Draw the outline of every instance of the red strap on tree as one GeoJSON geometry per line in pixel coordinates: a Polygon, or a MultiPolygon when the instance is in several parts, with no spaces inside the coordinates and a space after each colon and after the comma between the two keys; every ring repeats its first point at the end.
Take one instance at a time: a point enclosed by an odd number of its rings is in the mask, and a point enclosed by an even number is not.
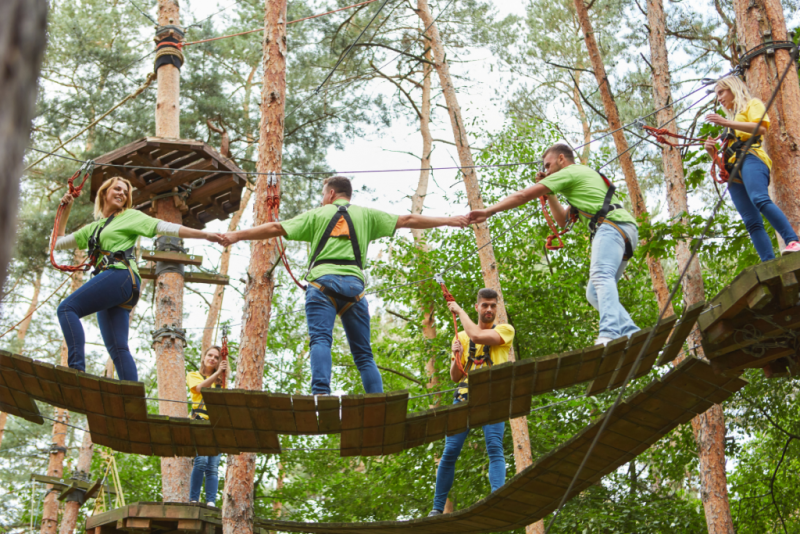
{"type": "MultiPolygon", "coordinates": [[[[96,257],[89,256],[86,261],[76,266],[66,266],[60,265],[56,262],[54,254],[60,220],[67,205],[62,203],[58,207],[55,218],[53,231],[51,236],[50,249],[50,260],[52,265],[57,269],[64,272],[70,272],[87,271],[91,269],[97,261],[96,257]]],[[[79,197],[88,177],[91,175],[94,169],[94,162],[90,160],[84,163],[78,171],[76,171],[68,181],[68,192],[74,199],[79,197]],[[78,186],[74,185],[75,181],[82,176],[82,180],[78,186]]]]}
{"type": "MultiPolygon", "coordinates": [[[[439,284],[442,290],[446,302],[455,302],[455,299],[446,287],[443,276],[442,274],[437,274],[433,277],[439,284]]],[[[461,361],[461,357],[460,356],[455,359],[458,368],[465,377],[467,375],[467,371],[465,370],[461,361]]],[[[451,311],[454,327],[455,335],[458,339],[458,330],[457,317],[455,313],[451,311]]]]}
{"type": "MultiPolygon", "coordinates": [[[[228,341],[227,337],[228,331],[228,327],[223,325],[222,330],[221,346],[220,355],[220,362],[224,361],[227,362],[229,354],[228,347],[228,341]]],[[[223,371],[221,374],[221,386],[223,389],[227,389],[227,371],[223,371]]]]}
{"type": "MultiPolygon", "coordinates": [[[[693,138],[674,133],[664,128],[659,129],[644,125],[641,127],[649,134],[655,137],[657,142],[667,145],[674,148],[681,148],[693,146],[703,146],[706,140],[702,138],[693,138]],[[670,137],[680,139],[687,141],[686,143],[673,143],[665,137],[670,137]]],[[[710,169],[710,173],[715,182],[719,184],[727,183],[730,179],[729,174],[725,167],[724,155],[725,153],[724,146],[721,152],[717,149],[716,144],[711,152],[712,165],[710,169]],[[717,169],[719,169],[719,175],[717,175],[717,169]]],[[[715,141],[719,141],[718,137],[715,141]]]]}
{"type": "MultiPolygon", "coordinates": [[[[268,221],[273,222],[277,222],[279,213],[280,203],[280,196],[277,173],[270,173],[267,179],[267,211],[268,221]]],[[[286,254],[286,246],[281,237],[278,237],[278,248],[280,257],[287,271],[294,282],[299,288],[305,291],[308,287],[300,283],[293,273],[288,261],[286,254]]]]}

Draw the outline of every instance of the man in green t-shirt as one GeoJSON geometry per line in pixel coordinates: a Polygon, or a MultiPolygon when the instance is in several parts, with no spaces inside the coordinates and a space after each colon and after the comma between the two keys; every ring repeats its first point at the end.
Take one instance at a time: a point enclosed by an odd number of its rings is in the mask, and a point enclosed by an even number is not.
{"type": "Polygon", "coordinates": [[[572,213],[591,223],[593,216],[605,208],[609,210],[603,219],[599,219],[593,229],[590,277],[586,292],[587,299],[600,313],[598,344],[605,344],[616,338],[630,335],[639,330],[627,311],[620,303],[617,285],[638,242],[638,227],[635,219],[624,207],[616,194],[610,195],[609,185],[598,172],[586,166],[575,163],[573,150],[565,144],[556,144],[549,148],[543,156],[544,172],[538,172],[535,179],[538,183],[515,193],[486,209],[473,211],[468,215],[470,224],[480,223],[496,213],[518,207],[540,197],[546,197],[551,211],[557,223],[563,228],[570,222],[572,213]],[[555,194],[563,194],[570,206],[562,206],[555,194]]]}
{"type": "Polygon", "coordinates": [[[304,213],[288,221],[267,223],[253,228],[225,234],[222,241],[225,246],[243,240],[268,239],[281,236],[289,240],[309,242],[313,251],[306,276],[309,283],[306,293],[306,311],[310,342],[310,359],[312,375],[312,394],[330,394],[332,332],[336,315],[340,315],[355,363],[361,375],[363,387],[367,393],[379,393],[383,391],[382,380],[372,354],[370,339],[370,315],[364,291],[364,262],[370,242],[385,237],[391,237],[398,228],[425,229],[446,226],[462,228],[468,225],[466,216],[448,217],[433,217],[411,214],[397,216],[373,209],[349,205],[353,186],[348,178],[339,176],[325,179],[322,192],[322,207],[304,213]]]}

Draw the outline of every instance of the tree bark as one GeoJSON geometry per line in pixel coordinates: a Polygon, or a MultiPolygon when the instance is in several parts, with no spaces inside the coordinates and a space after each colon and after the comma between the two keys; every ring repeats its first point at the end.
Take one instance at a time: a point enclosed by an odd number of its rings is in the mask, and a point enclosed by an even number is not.
{"type": "MultiPolygon", "coordinates": [[[[617,107],[610,89],[609,82],[591,22],[589,18],[588,9],[583,0],[574,0],[574,2],[593,70],[597,81],[608,123],[611,130],[618,130],[612,135],[623,172],[635,218],[648,218],[647,210],[644,198],[641,192],[627,141],[621,129],[622,125],[617,107]]],[[[660,261],[648,255],[646,260],[657,299],[660,309],[667,305],[669,293],[660,261]]],[[[674,313],[671,303],[667,310],[667,316],[674,313]]]]}
{"type": "MultiPolygon", "coordinates": [[[[698,448],[702,489],[701,493],[709,534],[732,534],[734,530],[728,497],[724,447],[725,425],[722,407],[716,404],[712,409],[692,419],[693,431],[698,448]]],[[[671,84],[668,54],[666,43],[666,20],[662,0],[648,0],[647,4],[654,98],[654,104],[657,109],[665,107],[656,114],[658,124],[666,124],[670,132],[677,132],[672,105],[671,84]]],[[[667,187],[667,203],[671,220],[688,225],[688,206],[682,158],[678,149],[663,145],[662,158],[667,187]]],[[[683,284],[684,303],[686,307],[706,299],[701,269],[698,259],[694,258],[689,265],[683,284]]],[[[690,241],[679,241],[676,247],[676,257],[679,269],[688,264],[691,255],[690,241]]],[[[700,347],[700,332],[696,326],[689,338],[689,344],[700,347]]],[[[702,348],[698,348],[698,356],[703,357],[702,348]]],[[[677,364],[686,357],[682,355],[677,364]]]]}
{"type": "MultiPolygon", "coordinates": [[[[766,149],[773,161],[770,188],[770,196],[787,217],[795,230],[800,233],[800,206],[797,201],[800,191],[800,86],[797,82],[797,66],[794,65],[780,89],[770,111],[771,125],[766,136],[766,149]]],[[[779,0],[733,0],[739,42],[748,50],[770,39],[775,41],[792,40],[788,34],[783,10],[779,0]]],[[[791,61],[789,50],[776,50],[773,55],[762,54],[754,58],[746,73],[748,86],[753,96],[759,98],[766,103],[776,88],[780,77],[791,61]]],[[[779,234],[780,245],[786,246],[779,234]]]]}
{"type": "MultiPolygon", "coordinates": [[[[185,363],[183,342],[177,338],[163,337],[153,343],[156,355],[158,392],[160,414],[177,417],[186,417],[186,405],[172,400],[186,401],[185,380],[185,363]]],[[[172,65],[164,65],[157,70],[157,102],[155,114],[156,136],[163,138],[180,138],[180,108],[179,104],[180,88],[180,70],[172,65]]],[[[156,329],[167,327],[182,328],[184,279],[179,273],[163,273],[156,279],[155,296],[156,305],[155,324],[156,329]]],[[[189,495],[189,481],[191,469],[191,458],[161,458],[162,492],[164,502],[187,502],[189,495]]],[[[171,196],[157,201],[154,206],[155,217],[168,222],[182,224],[182,215],[171,196]]],[[[180,12],[177,0],[158,0],[158,23],[162,26],[180,24],[180,12]]]]}
{"type": "MultiPolygon", "coordinates": [[[[76,475],[89,479],[90,472],[93,453],[93,443],[89,432],[84,432],[84,435],[75,472],[76,475]]],[[[80,506],[79,502],[72,501],[65,503],[59,534],[73,534],[76,526],[80,506]]]]}
{"type": "Polygon", "coordinates": [[[34,313],[38,304],[43,274],[44,270],[40,270],[36,275],[33,286],[33,293],[29,307],[26,313],[26,317],[22,322],[18,328],[17,335],[18,349],[21,355],[22,354],[25,340],[28,329],[32,321],[34,313]]]}
{"type": "Polygon", "coordinates": [[[1,448],[8,416],[9,415],[5,412],[0,412],[0,448],[1,448]]]}
{"type": "MultiPolygon", "coordinates": [[[[56,408],[53,427],[52,434],[53,438],[49,458],[47,476],[62,477],[63,473],[63,462],[67,451],[66,444],[67,424],[69,420],[69,411],[56,408]]],[[[58,519],[59,503],[56,492],[48,492],[53,487],[47,484],[48,493],[44,499],[42,521],[40,534],[56,534],[58,527],[58,519]]],[[[78,271],[71,274],[70,293],[73,293],[82,286],[84,278],[84,271],[78,271]]],[[[68,349],[65,341],[61,342],[59,364],[64,367],[68,367],[68,349]]],[[[74,252],[74,260],[76,265],[82,263],[86,256],[85,252],[77,248],[74,252]]]]}
{"type": "MultiPolygon", "coordinates": [[[[286,84],[286,0],[265,0],[265,23],[260,133],[257,171],[261,173],[282,171],[286,84]]],[[[236,389],[262,390],[264,355],[274,290],[274,281],[270,275],[273,267],[278,260],[278,239],[251,242],[251,259],[248,271],[248,282],[244,297],[243,328],[240,344],[240,354],[237,368],[236,389]]],[[[223,534],[253,534],[255,454],[229,455],[225,481],[223,515],[223,534]]],[[[254,206],[254,226],[270,222],[271,214],[268,204],[267,178],[257,182],[254,206]]]]}
{"type": "MultiPolygon", "coordinates": [[[[445,52],[436,24],[431,14],[427,0],[418,0],[417,12],[428,32],[434,59],[434,67],[438,73],[449,114],[469,203],[472,210],[480,209],[484,207],[473,159],[459,104],[446,59],[445,52]]],[[[508,323],[508,319],[488,223],[473,225],[476,238],[476,244],[480,249],[479,256],[484,284],[498,292],[497,320],[501,323],[508,323]]],[[[532,458],[527,418],[521,417],[510,421],[510,425],[514,444],[514,452],[516,471],[520,472],[532,464],[532,458]]],[[[525,529],[528,534],[534,534],[536,525],[530,525],[525,529]]],[[[512,347],[509,354],[509,361],[515,361],[515,355],[512,347]]]]}
{"type": "Polygon", "coordinates": [[[31,124],[35,111],[38,78],[46,43],[47,9],[48,3],[44,0],[4,0],[0,5],[0,91],[8,105],[0,106],[0,288],[4,287],[7,267],[15,240],[19,178],[22,173],[22,164],[25,150],[29,143],[31,124]]]}

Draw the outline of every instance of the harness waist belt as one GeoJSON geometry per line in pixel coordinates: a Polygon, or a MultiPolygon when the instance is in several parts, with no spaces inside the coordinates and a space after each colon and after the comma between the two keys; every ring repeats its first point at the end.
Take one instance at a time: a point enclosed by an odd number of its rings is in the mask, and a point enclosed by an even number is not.
{"type": "Polygon", "coordinates": [[[344,295],[315,281],[310,281],[309,284],[322,292],[326,296],[328,297],[337,311],[337,315],[341,317],[354,305],[364,298],[367,292],[362,292],[361,294],[352,297],[344,295]],[[337,300],[342,300],[348,303],[343,308],[339,309],[337,300]]]}

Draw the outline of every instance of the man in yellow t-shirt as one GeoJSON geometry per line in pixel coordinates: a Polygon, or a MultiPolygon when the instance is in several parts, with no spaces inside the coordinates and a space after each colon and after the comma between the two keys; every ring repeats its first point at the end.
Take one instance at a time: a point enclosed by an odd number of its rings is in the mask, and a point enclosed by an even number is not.
{"type": "MultiPolygon", "coordinates": [[[[475,309],[478,313],[478,324],[472,321],[468,313],[454,302],[449,303],[450,310],[458,315],[464,328],[453,340],[452,348],[453,354],[450,374],[453,381],[458,383],[454,403],[462,402],[468,399],[468,376],[462,372],[507,362],[515,333],[514,327],[508,324],[495,324],[499,294],[490,288],[479,290],[475,309]]],[[[455,476],[455,465],[470,429],[459,434],[446,437],[444,452],[438,467],[433,508],[428,516],[434,516],[442,513],[455,476]]],[[[505,473],[506,467],[503,449],[503,440],[505,429],[505,422],[483,426],[486,447],[489,458],[489,479],[493,493],[505,483],[505,473]]]]}

